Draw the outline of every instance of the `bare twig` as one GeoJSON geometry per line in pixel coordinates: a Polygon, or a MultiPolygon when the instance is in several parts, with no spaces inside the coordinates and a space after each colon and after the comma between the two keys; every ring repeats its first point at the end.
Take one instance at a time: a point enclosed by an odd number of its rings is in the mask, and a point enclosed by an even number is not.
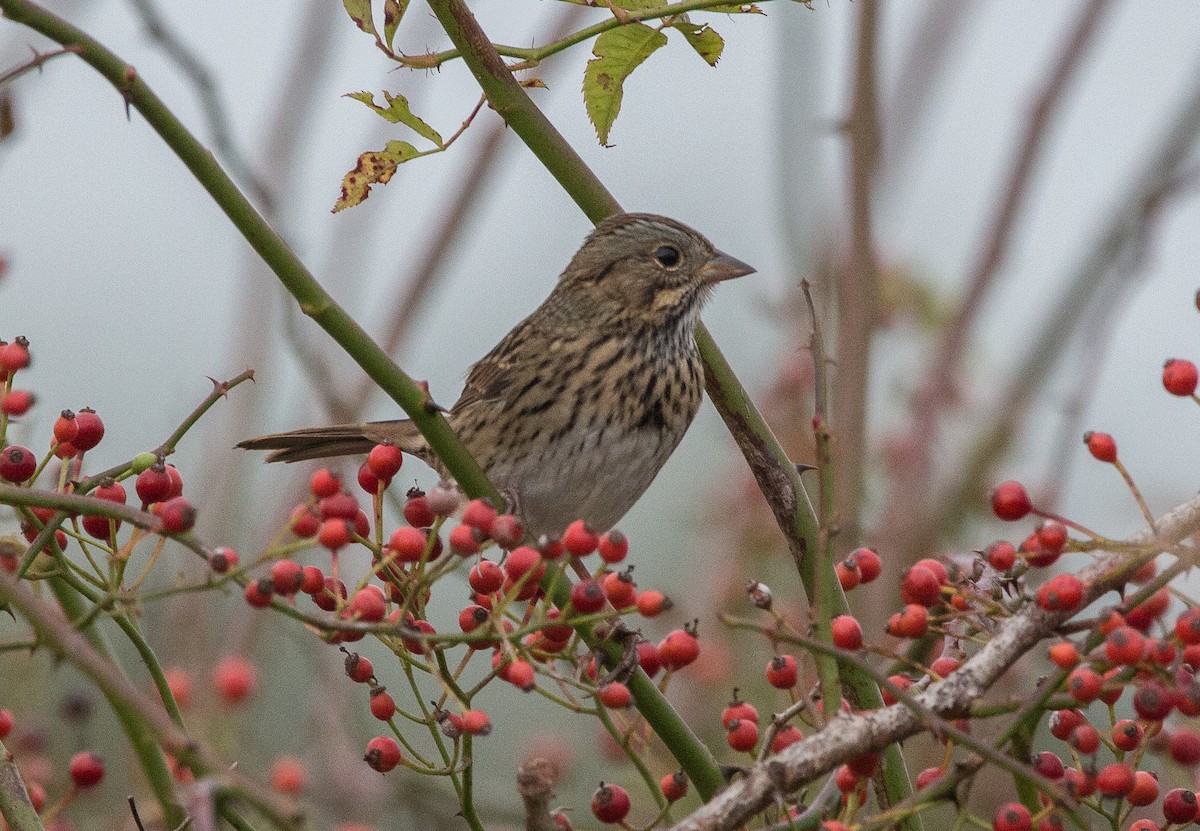
{"type": "Polygon", "coordinates": [[[0,75],[0,86],[35,69],[39,69],[49,61],[67,54],[79,55],[79,48],[71,46],[43,53],[32,49],[33,56],[27,61],[0,75]]]}
{"type": "MultiPolygon", "coordinates": [[[[678,825],[673,831],[731,831],[773,804],[777,794],[796,791],[846,761],[864,753],[878,751],[926,729],[926,718],[902,702],[888,707],[857,715],[840,715],[823,730],[792,745],[765,762],[757,765],[678,825]]],[[[950,719],[966,716],[970,708],[1011,666],[1073,613],[1049,613],[1030,602],[1016,615],[1001,623],[990,640],[955,672],[914,697],[920,708],[950,719]]],[[[1157,536],[1146,532],[1135,537],[1132,543],[1148,546],[1147,552],[1135,558],[1137,562],[1148,560],[1158,551],[1168,550],[1200,529],[1200,496],[1173,509],[1160,519],[1157,536]]],[[[1120,553],[1107,556],[1077,574],[1088,588],[1086,603],[1090,602],[1127,580],[1129,568],[1137,566],[1128,553],[1120,553]]]]}
{"type": "Polygon", "coordinates": [[[555,775],[554,766],[544,758],[534,758],[521,765],[517,777],[517,788],[524,804],[526,831],[556,831],[557,827],[549,811],[549,801],[553,796],[553,787],[555,783],[555,775]]]}
{"type": "Polygon", "coordinates": [[[28,796],[28,792],[11,752],[0,741],[0,814],[12,831],[45,831],[41,821],[28,796]]]}

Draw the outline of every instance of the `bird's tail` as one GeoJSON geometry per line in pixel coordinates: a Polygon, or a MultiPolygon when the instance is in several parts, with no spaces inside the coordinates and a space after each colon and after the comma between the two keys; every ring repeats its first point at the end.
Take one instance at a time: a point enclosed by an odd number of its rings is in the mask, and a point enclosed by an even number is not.
{"type": "Polygon", "coordinates": [[[406,452],[422,457],[428,456],[427,445],[414,424],[407,420],[313,427],[263,436],[240,442],[237,447],[249,450],[270,450],[266,462],[295,462],[321,458],[368,453],[377,444],[391,442],[406,452]]]}

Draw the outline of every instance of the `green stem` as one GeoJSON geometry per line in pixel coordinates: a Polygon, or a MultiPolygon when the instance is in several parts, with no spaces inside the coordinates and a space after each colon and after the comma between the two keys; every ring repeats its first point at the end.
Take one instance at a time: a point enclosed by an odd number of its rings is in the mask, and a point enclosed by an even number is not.
{"type": "MultiPolygon", "coordinates": [[[[526,48],[496,44],[492,47],[502,56],[521,59],[525,64],[512,67],[513,72],[538,65],[542,60],[617,27],[631,23],[673,17],[693,11],[706,11],[715,6],[728,5],[728,0],[687,0],[682,2],[637,10],[626,10],[623,16],[624,20],[619,20],[615,16],[540,47],[526,48]]],[[[428,69],[440,67],[444,62],[465,56],[463,50],[456,48],[426,55],[396,56],[402,65],[416,69],[428,69]]]]}
{"type": "Polygon", "coordinates": [[[40,819],[29,798],[28,792],[10,751],[0,741],[0,814],[12,831],[45,831],[40,819]]]}

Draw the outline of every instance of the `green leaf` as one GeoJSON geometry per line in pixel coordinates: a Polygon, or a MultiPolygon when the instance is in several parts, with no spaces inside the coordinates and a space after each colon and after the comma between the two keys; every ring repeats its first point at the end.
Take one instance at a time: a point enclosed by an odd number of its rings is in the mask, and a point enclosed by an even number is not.
{"type": "Polygon", "coordinates": [[[382,151],[369,151],[359,156],[356,167],[344,176],[341,194],[333,209],[335,213],[350,207],[356,206],[368,198],[371,187],[376,184],[385,184],[391,179],[399,165],[422,154],[412,145],[402,141],[389,141],[382,151]]]}
{"type": "Polygon", "coordinates": [[[722,37],[707,24],[694,24],[684,18],[674,22],[673,27],[679,31],[703,60],[711,66],[716,66],[722,54],[725,43],[722,37]]]}
{"type": "Polygon", "coordinates": [[[372,93],[364,91],[355,93],[350,93],[345,96],[364,103],[381,116],[392,123],[402,123],[439,147],[445,146],[439,133],[427,123],[411,112],[409,105],[405,97],[401,95],[393,95],[384,90],[382,94],[387,105],[382,107],[376,104],[372,93]]]}
{"type": "Polygon", "coordinates": [[[344,8],[359,29],[379,39],[374,26],[371,5],[371,0],[343,0],[344,8]]]}
{"type": "Polygon", "coordinates": [[[385,0],[383,9],[384,13],[384,40],[388,48],[392,50],[394,37],[403,16],[409,4],[409,0],[385,0]]]}
{"type": "Polygon", "coordinates": [[[667,38],[662,32],[640,23],[633,23],[606,31],[598,37],[593,48],[594,58],[589,61],[585,69],[583,92],[588,115],[596,130],[600,143],[606,146],[609,132],[620,110],[625,79],[652,53],[666,44],[667,38]]]}

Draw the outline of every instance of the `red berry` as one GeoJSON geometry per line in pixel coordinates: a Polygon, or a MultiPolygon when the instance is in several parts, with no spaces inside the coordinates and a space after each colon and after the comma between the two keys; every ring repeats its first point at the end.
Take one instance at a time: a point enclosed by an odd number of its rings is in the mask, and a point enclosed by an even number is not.
{"type": "Polygon", "coordinates": [[[490,560],[483,559],[469,570],[468,583],[475,592],[482,594],[491,594],[499,590],[503,584],[504,578],[504,570],[496,563],[490,560]]]}
{"type": "Polygon", "coordinates": [[[936,605],[941,600],[940,589],[941,583],[935,573],[924,566],[914,565],[903,577],[900,589],[902,601],[908,604],[918,604],[928,607],[936,605]]]}
{"type": "Polygon", "coordinates": [[[1162,808],[1164,816],[1168,823],[1183,825],[1192,822],[1196,817],[1198,810],[1198,805],[1195,793],[1185,788],[1177,788],[1170,791],[1164,796],[1162,808]]]}
{"type": "Polygon", "coordinates": [[[373,495],[379,493],[390,484],[389,480],[379,478],[365,461],[359,468],[356,475],[357,482],[359,486],[365,493],[373,495]]]}
{"type": "Polygon", "coordinates": [[[1016,549],[1011,543],[1004,541],[998,541],[989,546],[985,552],[989,565],[999,571],[1006,571],[1014,566],[1016,559],[1016,549]]]}
{"type": "Polygon", "coordinates": [[[1028,809],[1020,803],[1011,802],[1002,805],[996,814],[993,824],[994,831],[1032,831],[1032,818],[1028,809]]]}
{"type": "Polygon", "coordinates": [[[371,739],[367,745],[364,759],[371,768],[381,773],[386,773],[392,770],[401,762],[402,758],[400,747],[396,740],[390,737],[382,736],[371,739]]]}
{"type": "Polygon", "coordinates": [[[312,595],[322,590],[325,584],[325,576],[319,567],[313,566],[305,566],[302,570],[302,576],[299,590],[306,594],[312,595]]]}
{"type": "Polygon", "coordinates": [[[390,481],[401,468],[403,461],[403,454],[399,447],[389,443],[384,443],[375,446],[368,454],[366,463],[377,478],[386,483],[390,481]]]}
{"type": "Polygon", "coordinates": [[[484,538],[475,527],[464,523],[457,526],[452,530],[449,536],[449,543],[452,551],[461,556],[465,556],[476,553],[480,550],[484,538]]]}
{"type": "Polygon", "coordinates": [[[273,587],[270,580],[256,580],[251,581],[246,585],[244,593],[245,598],[248,604],[256,608],[264,608],[270,605],[272,599],[273,587]]]}
{"type": "Polygon", "coordinates": [[[93,752],[85,751],[75,754],[69,762],[69,772],[73,785],[80,790],[92,787],[100,783],[104,776],[105,770],[103,760],[93,752]]]}
{"type": "Polygon", "coordinates": [[[1181,359],[1168,359],[1164,364],[1162,375],[1163,387],[1173,395],[1185,397],[1193,395],[1200,379],[1196,365],[1190,361],[1181,359]]]}
{"type": "Polygon", "coordinates": [[[778,731],[772,743],[772,752],[777,753],[781,751],[785,748],[803,739],[803,735],[799,729],[792,725],[787,725],[778,731]]]}
{"type": "Polygon", "coordinates": [[[1050,731],[1053,736],[1061,740],[1066,740],[1077,727],[1085,723],[1085,719],[1079,710],[1064,709],[1053,712],[1048,722],[1050,731]]]}
{"type": "Polygon", "coordinates": [[[881,559],[876,551],[870,548],[860,547],[852,552],[850,557],[854,559],[860,573],[862,583],[869,583],[878,577],[882,569],[881,559]]]}
{"type": "Polygon", "coordinates": [[[139,473],[135,481],[135,491],[144,506],[163,501],[168,498],[171,488],[171,480],[163,463],[157,463],[139,473]]]}
{"type": "Polygon", "coordinates": [[[1193,607],[1180,614],[1175,623],[1174,632],[1177,638],[1184,644],[1200,644],[1200,607],[1193,607]]]}
{"type": "Polygon", "coordinates": [[[1170,735],[1167,746],[1168,753],[1175,762],[1185,767],[1191,767],[1200,762],[1200,736],[1188,728],[1180,728],[1170,735]]]}
{"type": "Polygon", "coordinates": [[[607,600],[603,587],[595,579],[581,580],[573,586],[570,594],[571,598],[571,604],[579,613],[588,614],[596,612],[603,608],[607,600]]]}
{"type": "Polygon", "coordinates": [[[697,637],[694,633],[685,629],[677,629],[668,634],[658,645],[659,656],[663,665],[669,669],[676,670],[684,667],[693,662],[699,656],[699,646],[697,637]]]}
{"type": "Polygon", "coordinates": [[[2,373],[0,379],[30,365],[30,355],[27,339],[19,335],[13,342],[0,345],[0,369],[2,373]]]}
{"type": "Polygon", "coordinates": [[[1125,612],[1125,622],[1142,632],[1146,632],[1154,621],[1161,617],[1166,611],[1170,603],[1171,596],[1168,589],[1164,587],[1153,594],[1147,599],[1125,612]]]}
{"type": "Polygon", "coordinates": [[[179,534],[187,532],[193,527],[196,517],[196,510],[186,498],[179,496],[157,504],[157,513],[161,521],[163,531],[170,534],[179,534]]]}
{"type": "Polygon", "coordinates": [[[436,519],[436,515],[430,510],[424,493],[415,489],[410,492],[405,504],[403,513],[406,521],[415,528],[429,528],[436,519]]]}
{"type": "Polygon", "coordinates": [[[317,510],[323,519],[340,519],[353,521],[357,516],[360,510],[357,500],[351,495],[342,490],[329,496],[321,498],[317,505],[317,510]]]}
{"type": "Polygon", "coordinates": [[[86,451],[96,447],[103,437],[105,430],[102,420],[96,414],[94,410],[85,407],[76,414],[75,421],[77,429],[76,436],[69,442],[79,451],[86,451]]]}
{"type": "Polygon", "coordinates": [[[601,536],[598,543],[598,549],[601,559],[610,564],[615,564],[624,560],[628,553],[629,545],[628,538],[619,530],[610,530],[601,536]]]}
{"type": "Polygon", "coordinates": [[[928,626],[928,609],[922,604],[909,604],[901,612],[894,614],[890,617],[886,626],[886,631],[893,636],[905,638],[917,638],[923,636],[928,626]]]}
{"type": "Polygon", "coordinates": [[[219,547],[214,550],[209,562],[210,567],[214,573],[221,574],[226,573],[237,566],[239,562],[239,556],[235,550],[227,547],[219,547]]]}
{"type": "Polygon", "coordinates": [[[645,617],[653,617],[671,608],[673,604],[661,591],[650,589],[638,593],[636,603],[639,613],[645,617]]]}
{"type": "Polygon", "coordinates": [[[28,390],[14,389],[4,394],[0,401],[0,413],[11,416],[21,416],[28,412],[32,407],[36,399],[35,395],[28,390]]]}
{"type": "Polygon", "coordinates": [[[1068,641],[1060,641],[1050,646],[1048,652],[1050,658],[1055,665],[1063,669],[1072,669],[1079,664],[1081,657],[1077,647],[1072,643],[1068,641]]]}
{"type": "Polygon", "coordinates": [[[1115,462],[1117,458],[1117,446],[1112,436],[1108,433],[1089,431],[1083,435],[1083,440],[1089,451],[1097,460],[1109,463],[1115,462]]]}
{"type": "Polygon", "coordinates": [[[758,741],[759,735],[759,728],[757,723],[749,720],[734,719],[729,726],[727,734],[727,742],[732,749],[739,752],[749,752],[753,750],[758,741]]]}
{"type": "Polygon", "coordinates": [[[511,662],[506,669],[505,680],[524,692],[529,692],[536,688],[535,673],[532,666],[527,660],[517,659],[511,662]]]}
{"type": "Polygon", "coordinates": [[[992,490],[991,499],[993,513],[1001,520],[1010,521],[1016,521],[1027,515],[1032,509],[1032,504],[1023,485],[1013,480],[1009,480],[1000,483],[992,490]]]}
{"type": "Polygon", "coordinates": [[[674,773],[665,775],[660,781],[660,790],[668,802],[674,802],[685,796],[688,790],[689,781],[685,773],[681,771],[674,773]]]}
{"type": "Polygon", "coordinates": [[[447,517],[453,514],[458,508],[461,501],[461,494],[454,485],[440,484],[430,490],[425,498],[428,509],[436,516],[447,517]]]}
{"type": "Polygon", "coordinates": [[[840,615],[833,618],[831,622],[832,628],[832,638],[834,646],[847,650],[859,650],[863,644],[863,636],[860,624],[852,615],[840,615]]]}
{"type": "Polygon", "coordinates": [[[257,688],[257,671],[255,665],[243,658],[230,656],[222,659],[215,668],[213,675],[213,682],[219,697],[223,703],[233,705],[245,701],[257,688]]]}
{"type": "Polygon", "coordinates": [[[1062,760],[1054,753],[1047,751],[1043,751],[1034,755],[1032,762],[1033,768],[1041,775],[1051,780],[1056,781],[1062,778],[1065,769],[1062,760]]]}
{"type": "MultiPolygon", "coordinates": [[[[1174,692],[1155,681],[1147,681],[1137,688],[1133,696],[1132,705],[1135,711],[1143,721],[1163,721],[1174,708],[1174,692]]],[[[1200,752],[1196,758],[1200,762],[1200,752]]],[[[1196,738],[1199,745],[1200,738],[1196,738]]]]}
{"type": "Polygon", "coordinates": [[[1136,721],[1129,719],[1124,719],[1113,725],[1110,735],[1114,745],[1121,750],[1128,752],[1135,750],[1140,746],[1144,733],[1143,728],[1136,721]]]}
{"type": "Polygon", "coordinates": [[[524,528],[520,520],[512,514],[501,514],[492,522],[490,534],[493,540],[502,548],[506,550],[512,550],[524,537],[524,528]]]}
{"type": "Polygon", "coordinates": [[[610,682],[597,689],[596,698],[607,707],[611,709],[620,709],[632,705],[632,694],[625,684],[618,682],[610,682]]]}
{"type": "Polygon", "coordinates": [[[491,732],[492,727],[490,719],[486,712],[482,710],[468,710],[462,714],[462,727],[463,731],[471,735],[486,736],[491,732]]]}
{"type": "Polygon", "coordinates": [[[331,551],[336,551],[343,547],[351,541],[352,531],[346,520],[338,518],[323,520],[317,534],[317,539],[320,544],[331,551]]]}
{"type": "Polygon", "coordinates": [[[303,762],[298,758],[290,756],[280,756],[273,762],[270,773],[271,787],[278,792],[294,796],[300,795],[305,789],[307,782],[307,772],[303,762]]]}
{"type": "Polygon", "coordinates": [[[1137,770],[1134,774],[1134,785],[1126,796],[1126,800],[1135,807],[1143,807],[1151,804],[1157,800],[1159,793],[1158,779],[1150,772],[1143,770],[1137,770]]]}
{"type": "Polygon", "coordinates": [[[1084,591],[1083,583],[1074,575],[1065,573],[1054,576],[1041,587],[1037,594],[1037,601],[1040,607],[1050,612],[1071,612],[1076,610],[1082,602],[1084,591]]]}
{"type": "Polygon", "coordinates": [[[627,815],[630,809],[630,800],[626,791],[619,786],[602,783],[598,790],[594,793],[591,802],[591,810],[596,819],[603,823],[612,824],[621,822],[627,815]]]}
{"type": "Polygon", "coordinates": [[[374,585],[368,585],[356,592],[347,608],[348,615],[362,621],[374,623],[382,621],[386,614],[386,602],[382,590],[374,585]]]}
{"type": "Polygon", "coordinates": [[[1124,625],[1113,630],[1106,636],[1104,644],[1105,654],[1109,662],[1115,665],[1132,665],[1138,663],[1141,659],[1145,649],[1145,639],[1139,631],[1128,625],[1124,625]]]}
{"type": "Polygon", "coordinates": [[[396,707],[394,700],[384,687],[375,687],[370,691],[369,707],[373,716],[380,721],[388,721],[395,715],[396,707]]]}
{"type": "Polygon", "coordinates": [[[747,702],[737,699],[735,690],[735,697],[724,709],[722,713],[722,725],[728,730],[735,721],[750,721],[757,723],[760,718],[755,707],[747,702]]]}
{"type": "Polygon", "coordinates": [[[53,434],[55,442],[66,443],[71,443],[76,437],[78,433],[78,425],[76,419],[75,413],[70,410],[63,410],[53,425],[53,434]]]}
{"type": "Polygon", "coordinates": [[[1088,666],[1081,666],[1072,671],[1067,680],[1067,693],[1078,702],[1086,704],[1096,699],[1100,694],[1103,681],[1100,675],[1088,666]]]}
{"type": "Polygon", "coordinates": [[[769,661],[766,667],[766,677],[770,685],[779,689],[789,689],[797,684],[798,672],[796,659],[790,655],[777,655],[769,661]]]}
{"type": "Polygon", "coordinates": [[[1082,754],[1089,755],[1097,751],[1100,741],[1099,732],[1091,724],[1081,724],[1070,735],[1069,742],[1074,749],[1082,754]]]}
{"type": "Polygon", "coordinates": [[[7,709],[0,709],[0,740],[6,739],[13,727],[14,721],[11,711],[7,709]]]}
{"type": "Polygon", "coordinates": [[[301,588],[304,581],[304,570],[299,564],[292,560],[285,559],[276,562],[272,567],[271,574],[271,581],[277,593],[289,597],[295,595],[301,588]]]}
{"type": "Polygon", "coordinates": [[[843,591],[850,591],[859,585],[861,581],[861,574],[856,560],[852,557],[848,557],[838,562],[835,566],[835,571],[843,591]]]}
{"type": "Polygon", "coordinates": [[[602,584],[607,598],[615,609],[625,609],[635,604],[637,592],[631,573],[632,566],[623,572],[611,572],[605,575],[602,584]]]}
{"type": "Polygon", "coordinates": [[[175,466],[166,463],[164,467],[170,481],[170,486],[166,498],[168,499],[182,495],[183,489],[183,481],[179,472],[175,466]]]}
{"type": "Polygon", "coordinates": [[[310,479],[310,490],[315,498],[320,499],[330,497],[342,490],[342,481],[327,468],[321,468],[313,473],[310,479]]]}
{"type": "Polygon", "coordinates": [[[18,445],[11,445],[0,450],[0,478],[13,483],[22,483],[31,477],[37,468],[37,460],[29,449],[18,445]]]}
{"type": "Polygon", "coordinates": [[[662,667],[661,659],[658,652],[658,647],[651,642],[642,640],[637,643],[638,661],[639,667],[651,678],[658,674],[662,667]]]}
{"type": "Polygon", "coordinates": [[[1066,528],[1059,521],[1047,520],[1041,524],[1036,532],[1038,543],[1047,552],[1060,553],[1065,545],[1067,538],[1066,528]]]}
{"type": "Polygon", "coordinates": [[[357,683],[365,683],[370,681],[374,677],[373,664],[369,659],[358,654],[348,652],[344,663],[346,673],[349,678],[357,683]]]}
{"type": "Polygon", "coordinates": [[[395,560],[402,562],[419,562],[424,555],[428,542],[427,533],[414,527],[402,526],[394,531],[389,539],[388,547],[395,560]]]}
{"type": "Polygon", "coordinates": [[[599,536],[581,519],[573,522],[569,525],[563,535],[561,542],[565,549],[571,554],[582,557],[587,555],[596,550],[599,543],[599,536]]]}
{"type": "Polygon", "coordinates": [[[503,568],[507,577],[515,582],[530,572],[534,572],[529,579],[535,582],[545,570],[545,564],[541,555],[536,549],[526,546],[521,546],[509,552],[504,561],[503,568]]]}
{"type": "Polygon", "coordinates": [[[489,537],[492,525],[498,515],[498,511],[489,503],[481,499],[475,499],[468,502],[463,511],[462,518],[463,524],[473,527],[485,538],[489,537]]]}

